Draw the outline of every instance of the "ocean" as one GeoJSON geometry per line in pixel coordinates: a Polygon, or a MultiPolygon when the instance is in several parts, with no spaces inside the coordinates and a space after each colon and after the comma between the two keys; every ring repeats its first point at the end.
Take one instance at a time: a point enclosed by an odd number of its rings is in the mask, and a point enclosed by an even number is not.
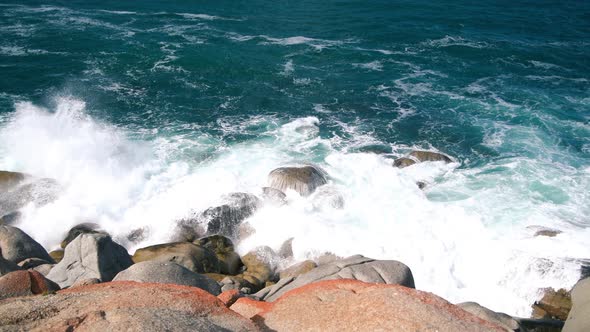
{"type": "Polygon", "coordinates": [[[329,191],[342,196],[345,205],[339,209],[290,192],[288,206],[264,206],[246,221],[256,232],[237,245],[241,254],[263,244],[275,249],[292,237],[295,260],[314,258],[328,251],[342,257],[358,253],[372,258],[400,260],[412,269],[418,289],[434,292],[452,302],[475,301],[494,310],[520,316],[530,316],[531,306],[545,287],[571,287],[580,277],[579,259],[590,257],[590,1],[355,1],[347,0],[307,1],[1,1],[0,8],[0,168],[58,180],[62,188],[56,200],[44,206],[26,205],[19,226],[49,250],[57,248],[67,229],[81,222],[96,222],[116,239],[142,227],[148,236],[139,243],[123,243],[129,251],[169,240],[177,220],[214,205],[222,195],[233,192],[260,193],[270,171],[284,165],[313,163],[330,174],[329,191]],[[391,162],[414,149],[439,151],[452,156],[454,163],[429,162],[398,169],[391,162]],[[556,237],[534,236],[543,227],[562,231],[556,237]],[[416,181],[427,183],[423,191],[416,186],[416,181]]]}

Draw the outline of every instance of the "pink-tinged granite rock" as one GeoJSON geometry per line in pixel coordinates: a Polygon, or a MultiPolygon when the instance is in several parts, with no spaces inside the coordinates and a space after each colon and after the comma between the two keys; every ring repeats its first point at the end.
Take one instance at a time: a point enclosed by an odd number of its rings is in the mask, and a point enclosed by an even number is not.
{"type": "Polygon", "coordinates": [[[11,298],[0,302],[0,325],[4,329],[12,331],[123,331],[253,331],[258,330],[252,322],[229,309],[214,296],[199,288],[169,284],[120,281],[78,287],[61,291],[53,295],[44,296],[11,298]]]}
{"type": "Polygon", "coordinates": [[[262,329],[269,331],[388,331],[473,331],[506,331],[501,327],[483,320],[433,294],[398,285],[372,284],[354,280],[330,280],[310,284],[288,292],[251,319],[262,329]]]}
{"type": "Polygon", "coordinates": [[[0,300],[12,297],[27,296],[48,293],[56,291],[60,289],[58,285],[44,277],[43,275],[36,271],[21,270],[8,273],[0,278],[0,300]]]}
{"type": "Polygon", "coordinates": [[[249,298],[244,297],[237,300],[230,308],[232,310],[247,318],[252,318],[260,313],[268,310],[272,308],[272,304],[267,302],[259,301],[254,300],[249,298]]]}
{"type": "Polygon", "coordinates": [[[225,305],[226,307],[230,307],[233,304],[240,298],[243,296],[240,292],[240,291],[236,289],[232,289],[232,290],[225,291],[218,295],[217,298],[222,301],[225,305]]]}

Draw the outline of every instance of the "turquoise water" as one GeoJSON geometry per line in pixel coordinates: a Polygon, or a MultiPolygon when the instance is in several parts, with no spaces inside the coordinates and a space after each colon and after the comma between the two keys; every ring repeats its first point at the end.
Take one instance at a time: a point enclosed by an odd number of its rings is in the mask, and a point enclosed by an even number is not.
{"type": "Polygon", "coordinates": [[[525,316],[540,287],[573,285],[580,273],[571,259],[589,257],[590,93],[590,2],[578,1],[455,1],[446,3],[426,1],[223,1],[194,3],[187,1],[20,1],[0,5],[0,167],[58,179],[66,189],[58,201],[45,207],[27,206],[21,226],[50,248],[58,244],[63,231],[82,220],[95,220],[113,234],[122,234],[138,226],[151,228],[150,237],[143,245],[166,240],[173,222],[188,212],[209,206],[219,196],[230,191],[255,191],[265,185],[267,172],[283,164],[313,162],[325,168],[332,177],[331,185],[346,198],[344,210],[315,209],[310,201],[294,196],[292,207],[264,209],[248,220],[258,232],[239,246],[243,251],[262,244],[276,246],[292,236],[297,260],[329,251],[344,255],[356,253],[404,261],[413,269],[418,288],[433,291],[453,301],[476,300],[498,310],[525,316]],[[418,165],[401,170],[393,169],[390,162],[414,148],[438,150],[453,156],[457,163],[418,165]],[[538,225],[564,231],[553,239],[532,236],[538,225]],[[424,193],[414,186],[417,179],[429,183],[424,193]],[[56,228],[51,235],[39,225],[56,228]],[[386,154],[371,155],[368,150],[379,150],[386,154]]]}

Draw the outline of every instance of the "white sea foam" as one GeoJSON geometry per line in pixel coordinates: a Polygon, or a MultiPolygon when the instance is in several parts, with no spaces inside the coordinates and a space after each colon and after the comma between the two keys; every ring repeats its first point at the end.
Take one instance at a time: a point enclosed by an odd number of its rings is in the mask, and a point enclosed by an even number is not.
{"type": "MultiPolygon", "coordinates": [[[[247,220],[257,231],[238,245],[241,254],[259,245],[269,245],[277,249],[285,239],[294,238],[293,251],[297,260],[313,257],[327,251],[343,256],[358,254],[380,259],[398,259],[411,267],[418,288],[436,293],[454,302],[472,300],[494,309],[526,317],[541,287],[570,287],[579,277],[576,264],[569,258],[590,257],[587,239],[590,234],[584,219],[590,212],[587,207],[589,182],[588,169],[580,170],[547,161],[515,158],[491,162],[480,168],[458,169],[459,164],[425,163],[401,169],[391,167],[392,159],[365,153],[347,153],[348,147],[377,142],[361,121],[341,123],[343,136],[320,136],[319,117],[298,118],[286,123],[274,117],[222,118],[215,126],[226,134],[256,132],[256,139],[231,145],[196,126],[164,127],[154,131],[150,141],[135,141],[128,138],[133,133],[88,117],[85,102],[71,97],[59,97],[49,110],[24,101],[15,105],[16,111],[0,128],[0,169],[18,170],[58,180],[64,189],[56,201],[43,207],[27,206],[20,226],[49,249],[57,245],[68,228],[84,220],[97,222],[132,251],[138,247],[168,240],[178,219],[214,204],[222,194],[238,191],[257,193],[266,183],[269,171],[281,165],[309,162],[318,163],[330,176],[330,189],[345,201],[342,210],[318,205],[313,196],[303,198],[292,192],[288,193],[290,203],[284,207],[265,206],[247,220]],[[558,228],[564,232],[553,238],[535,237],[527,227],[532,225],[558,228]],[[148,238],[140,244],[128,244],[124,239],[128,231],[145,227],[148,238]],[[426,191],[420,191],[415,183],[419,180],[428,182],[426,191]]],[[[393,151],[410,148],[398,146],[393,151]]]]}
{"type": "Polygon", "coordinates": [[[439,48],[442,47],[457,46],[461,46],[480,49],[485,48],[489,48],[494,47],[487,42],[479,41],[474,41],[458,36],[450,36],[448,35],[440,39],[428,40],[422,43],[422,45],[426,46],[439,48]]]}

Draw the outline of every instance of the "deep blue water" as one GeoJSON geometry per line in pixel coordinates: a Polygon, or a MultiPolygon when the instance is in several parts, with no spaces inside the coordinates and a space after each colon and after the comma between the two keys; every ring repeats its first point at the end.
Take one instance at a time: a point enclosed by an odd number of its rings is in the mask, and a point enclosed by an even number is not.
{"type": "MultiPolygon", "coordinates": [[[[423,176],[431,183],[419,200],[476,215],[492,239],[525,238],[526,226],[538,225],[562,229],[566,235],[552,244],[567,257],[589,255],[582,247],[588,241],[590,172],[590,1],[213,1],[2,1],[0,10],[0,166],[76,183],[115,176],[124,186],[105,189],[109,194],[62,203],[76,210],[55,222],[65,229],[81,217],[122,223],[138,215],[154,215],[141,204],[166,201],[153,188],[160,185],[173,191],[183,179],[223,168],[245,180],[229,181],[224,189],[240,190],[256,187],[269,169],[287,161],[314,162],[333,171],[335,182],[344,192],[370,188],[381,181],[350,182],[352,164],[368,168],[354,175],[379,174],[369,161],[386,165],[412,148],[435,149],[453,156],[459,163],[451,169],[400,172],[403,185],[423,176]],[[371,147],[388,153],[377,159],[348,160],[371,147]],[[120,177],[139,173],[143,180],[120,181],[120,177]],[[98,172],[103,161],[108,165],[108,175],[98,172]],[[317,125],[319,135],[305,131],[317,125]],[[119,199],[116,204],[104,198],[111,195],[119,199]],[[84,180],[73,176],[84,172],[84,180]]],[[[428,270],[424,283],[433,289],[452,294],[454,289],[481,287],[471,275],[458,272],[457,283],[436,288],[436,273],[428,270]]],[[[536,263],[515,261],[514,273],[489,278],[489,282],[512,293],[506,281],[525,278],[536,263]]],[[[537,287],[575,280],[573,270],[552,274],[540,268],[537,287]]],[[[372,217],[352,205],[347,224],[365,227],[372,217]]],[[[427,216],[416,213],[402,218],[437,223],[436,212],[427,216]]],[[[33,229],[45,210],[32,212],[23,227],[33,229]]],[[[515,245],[514,251],[536,252],[538,242],[515,245]]],[[[454,243],[470,235],[448,234],[435,239],[454,243]]],[[[507,311],[524,312],[525,304],[504,304],[507,311]]],[[[371,243],[359,245],[357,252],[374,252],[371,243]]],[[[386,245],[383,253],[406,256],[386,245]]],[[[396,192],[381,192],[379,196],[397,198],[396,192]]],[[[530,300],[535,290],[516,295],[530,300]]],[[[58,239],[48,236],[43,245],[50,246],[58,239]]],[[[451,265],[470,261],[458,257],[451,265]]],[[[439,249],[424,249],[424,257],[439,249]]],[[[475,289],[464,296],[479,296],[475,289]]],[[[189,203],[177,208],[181,214],[189,203]]]]}

